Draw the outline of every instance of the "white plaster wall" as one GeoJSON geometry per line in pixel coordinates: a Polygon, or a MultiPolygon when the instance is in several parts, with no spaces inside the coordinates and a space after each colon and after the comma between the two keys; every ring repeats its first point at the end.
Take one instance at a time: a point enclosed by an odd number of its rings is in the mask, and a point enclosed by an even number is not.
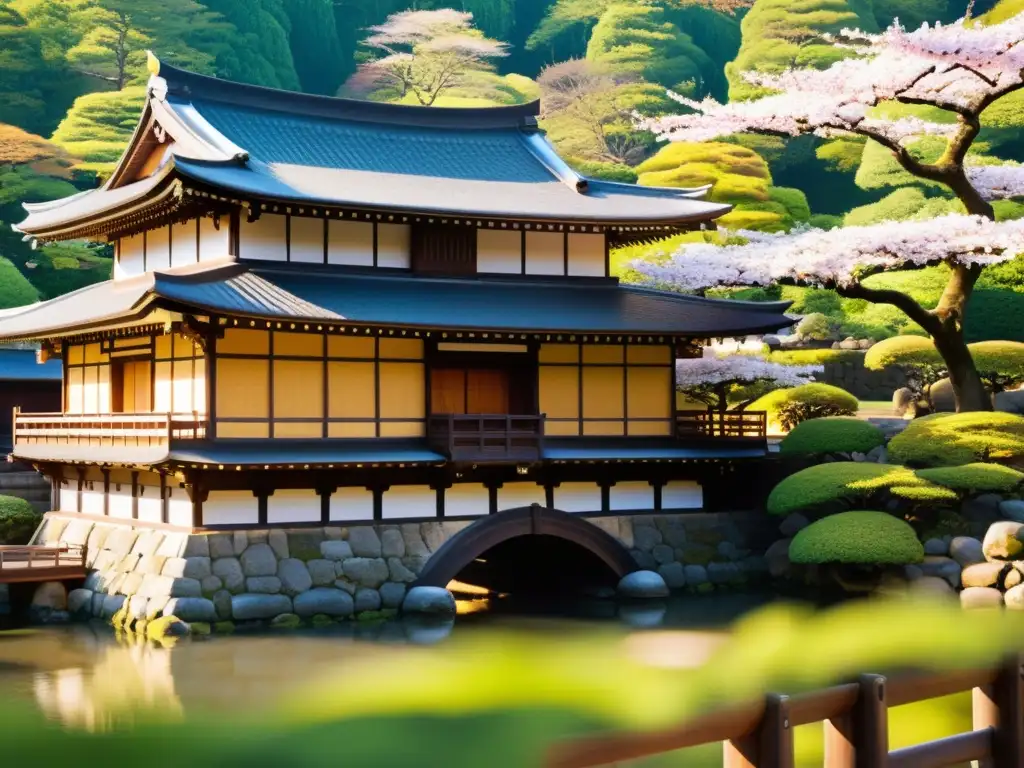
{"type": "Polygon", "coordinates": [[[331,495],[329,516],[331,521],[346,521],[373,520],[373,492],[363,487],[340,487],[331,495]]]}
{"type": "Polygon", "coordinates": [[[177,487],[169,488],[170,497],[168,503],[168,523],[176,526],[192,528],[192,502],[184,488],[177,487]]]}
{"type": "Polygon", "coordinates": [[[530,505],[534,503],[544,506],[546,501],[544,487],[535,483],[526,481],[505,483],[498,489],[497,506],[498,511],[530,505]]]}
{"type": "Polygon", "coordinates": [[[683,509],[695,509],[703,507],[703,498],[701,485],[694,481],[673,481],[666,484],[662,490],[662,510],[683,509]]]}
{"type": "Polygon", "coordinates": [[[290,223],[290,260],[293,262],[322,264],[324,260],[324,232],[325,220],[318,218],[292,216],[290,223]]]}
{"type": "Polygon", "coordinates": [[[66,512],[78,512],[77,482],[69,480],[64,482],[59,486],[58,509],[66,512]]]}
{"type": "Polygon", "coordinates": [[[120,491],[116,490],[116,485],[111,484],[110,488],[108,504],[108,514],[112,517],[122,519],[131,519],[132,515],[132,489],[130,484],[122,484],[120,491]]]}
{"type": "Polygon", "coordinates": [[[646,481],[630,481],[628,482],[619,482],[610,487],[609,499],[610,511],[633,510],[654,510],[654,500],[653,487],[646,481]]]}
{"type": "Polygon", "coordinates": [[[240,223],[240,259],[251,260],[286,261],[287,257],[286,236],[286,216],[265,213],[257,220],[251,223],[243,216],[240,223]]]}
{"type": "Polygon", "coordinates": [[[95,483],[98,489],[90,490],[87,488],[82,491],[82,513],[96,515],[104,515],[104,494],[102,488],[102,483],[95,483]]]}
{"type": "Polygon", "coordinates": [[[321,504],[320,497],[311,489],[279,489],[267,499],[267,523],[313,522],[321,520],[321,504]]]}
{"type": "Polygon", "coordinates": [[[563,483],[559,486],[554,488],[554,508],[566,512],[601,512],[601,496],[600,487],[595,483],[563,483]]]}
{"type": "Polygon", "coordinates": [[[409,268],[411,264],[411,229],[409,225],[381,223],[377,227],[377,266],[388,268],[409,268]]]}
{"type": "Polygon", "coordinates": [[[428,486],[394,486],[383,494],[382,511],[382,518],[389,519],[436,517],[437,507],[437,492],[428,486]]]}
{"type": "Polygon", "coordinates": [[[162,506],[160,496],[160,490],[159,486],[144,486],[140,485],[138,489],[140,495],[138,499],[138,520],[146,522],[161,522],[162,506]]]}
{"type": "Polygon", "coordinates": [[[170,226],[162,226],[157,228],[151,229],[146,232],[146,259],[145,263],[146,271],[167,270],[170,266],[170,226]]]}
{"type": "Polygon", "coordinates": [[[211,491],[202,506],[202,524],[207,525],[258,524],[258,500],[250,490],[243,491],[211,491]]]}
{"type": "Polygon", "coordinates": [[[171,225],[171,267],[177,267],[195,263],[197,259],[197,224],[195,220],[190,220],[171,225]]]}
{"type": "Polygon", "coordinates": [[[604,252],[605,234],[568,233],[568,275],[573,276],[605,276],[605,256],[604,252]]]}
{"type": "Polygon", "coordinates": [[[333,264],[357,266],[373,266],[373,224],[368,222],[337,220],[328,220],[328,263],[333,264]]]}
{"type": "Polygon", "coordinates": [[[522,232],[515,230],[505,230],[477,229],[477,272],[482,273],[520,274],[522,270],[522,232]]]}
{"type": "Polygon", "coordinates": [[[489,490],[483,484],[457,484],[445,490],[444,511],[445,516],[480,516],[489,514],[489,490]]]}
{"type": "Polygon", "coordinates": [[[536,275],[563,275],[565,267],[564,258],[564,234],[559,232],[542,232],[526,231],[526,273],[536,275]]]}
{"type": "MultiPolygon", "coordinates": [[[[219,230],[216,227],[214,217],[204,217],[199,220],[199,253],[198,257],[200,261],[221,260],[229,256],[230,224],[228,217],[221,217],[219,230]]],[[[246,223],[243,215],[242,226],[246,223]]],[[[280,244],[283,250],[283,237],[280,244]]],[[[282,251],[281,259],[285,258],[282,251]]]]}
{"type": "Polygon", "coordinates": [[[121,279],[144,273],[143,256],[143,235],[139,233],[130,237],[121,238],[118,243],[118,256],[114,271],[115,279],[121,279]]]}

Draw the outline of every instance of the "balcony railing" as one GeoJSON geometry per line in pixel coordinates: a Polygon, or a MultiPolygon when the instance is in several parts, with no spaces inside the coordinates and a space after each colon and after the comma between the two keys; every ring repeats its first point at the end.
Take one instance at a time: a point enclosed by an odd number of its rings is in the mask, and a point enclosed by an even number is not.
{"type": "Polygon", "coordinates": [[[530,462],[540,460],[543,448],[544,415],[464,414],[430,415],[428,422],[428,440],[432,448],[443,454],[453,461],[475,462],[502,461],[530,462]]]}
{"type": "Polygon", "coordinates": [[[681,440],[701,440],[710,438],[765,442],[767,431],[767,413],[762,411],[693,411],[677,413],[676,437],[681,440]]]}
{"type": "Polygon", "coordinates": [[[206,436],[206,421],[203,415],[195,413],[122,413],[97,415],[52,413],[21,413],[16,411],[14,415],[13,433],[15,447],[28,444],[56,444],[114,446],[147,446],[166,445],[172,440],[188,440],[201,439],[206,436]]]}

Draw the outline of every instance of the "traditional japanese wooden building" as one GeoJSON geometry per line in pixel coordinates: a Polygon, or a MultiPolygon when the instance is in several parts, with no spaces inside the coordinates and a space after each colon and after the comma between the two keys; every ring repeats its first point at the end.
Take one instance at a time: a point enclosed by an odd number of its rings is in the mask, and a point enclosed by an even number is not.
{"type": "Polygon", "coordinates": [[[610,272],[609,247],[706,225],[729,208],[700,200],[705,190],[645,188],[582,177],[558,157],[537,126],[538,103],[486,109],[421,108],[289,93],[198,76],[151,60],[149,95],[131,143],[103,188],[32,206],[18,230],[42,242],[82,238],[114,244],[114,279],[0,318],[0,340],[36,340],[65,366],[62,411],[16,414],[13,456],[35,465],[53,480],[54,510],[197,530],[368,521],[474,517],[532,503],[578,513],[713,507],[715,494],[743,487],[738,461],[765,455],[764,424],[756,414],[723,422],[711,414],[675,412],[673,360],[697,352],[706,338],[772,332],[789,324],[782,304],[755,304],[690,297],[621,284],[610,272]]]}

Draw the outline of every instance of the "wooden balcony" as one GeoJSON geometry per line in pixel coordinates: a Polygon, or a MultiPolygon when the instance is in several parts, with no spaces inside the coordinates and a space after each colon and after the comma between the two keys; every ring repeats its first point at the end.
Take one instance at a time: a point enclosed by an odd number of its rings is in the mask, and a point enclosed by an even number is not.
{"type": "Polygon", "coordinates": [[[531,462],[540,460],[543,452],[544,415],[467,414],[441,414],[430,416],[428,422],[428,441],[431,447],[453,461],[478,463],[497,462],[531,462]]]}
{"type": "Polygon", "coordinates": [[[206,417],[197,413],[127,413],[105,414],[21,413],[16,411],[14,415],[13,433],[15,450],[20,446],[41,444],[110,447],[147,447],[166,446],[173,440],[192,440],[206,438],[206,417]]]}
{"type": "Polygon", "coordinates": [[[0,545],[0,584],[84,578],[87,574],[84,547],[75,545],[41,546],[0,545]]]}
{"type": "Polygon", "coordinates": [[[740,442],[765,443],[767,438],[767,413],[762,411],[694,411],[677,413],[676,436],[679,440],[701,441],[709,438],[731,440],[740,442]]]}

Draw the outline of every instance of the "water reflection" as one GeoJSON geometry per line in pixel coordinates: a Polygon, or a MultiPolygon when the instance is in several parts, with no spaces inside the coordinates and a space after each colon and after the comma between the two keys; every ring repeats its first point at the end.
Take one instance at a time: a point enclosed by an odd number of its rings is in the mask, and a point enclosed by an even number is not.
{"type": "Polygon", "coordinates": [[[701,661],[722,636],[720,629],[768,599],[738,595],[674,599],[661,603],[628,605],[606,600],[579,601],[573,604],[523,606],[511,600],[493,600],[486,611],[461,612],[456,621],[424,619],[368,623],[350,622],[307,631],[247,633],[184,640],[164,647],[130,634],[116,634],[100,623],[0,635],[0,686],[10,695],[66,726],[97,731],[124,728],[143,721],[178,719],[193,713],[257,710],[272,707],[288,692],[337,672],[343,680],[347,668],[394,662],[397,654],[444,642],[454,632],[461,635],[477,627],[500,626],[543,637],[545,633],[588,632],[590,627],[619,627],[633,652],[650,655],[652,663],[684,667],[701,661]],[[694,629],[699,632],[650,631],[654,628],[694,629]],[[522,615],[527,606],[532,619],[522,615]]]}

